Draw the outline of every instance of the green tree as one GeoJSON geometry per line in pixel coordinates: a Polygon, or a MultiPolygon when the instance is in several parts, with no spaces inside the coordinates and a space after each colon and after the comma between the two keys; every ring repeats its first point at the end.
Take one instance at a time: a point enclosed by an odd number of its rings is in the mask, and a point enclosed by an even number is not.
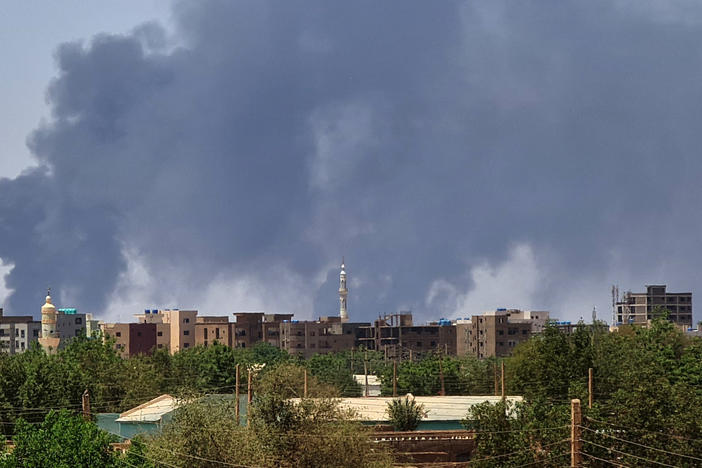
{"type": "Polygon", "coordinates": [[[531,464],[542,466],[563,466],[568,448],[567,439],[569,435],[569,415],[567,405],[543,405],[523,403],[513,404],[508,401],[501,401],[494,404],[487,402],[472,406],[462,423],[468,429],[476,431],[476,453],[470,466],[483,467],[513,467],[531,464]]]}
{"type": "Polygon", "coordinates": [[[95,425],[65,411],[56,412],[51,410],[47,415],[42,423],[38,425],[31,424],[21,419],[17,422],[16,433],[14,437],[15,448],[10,455],[0,460],[0,468],[33,467],[77,468],[108,467],[116,466],[116,456],[111,452],[109,443],[113,441],[112,436],[100,430],[95,425]]]}

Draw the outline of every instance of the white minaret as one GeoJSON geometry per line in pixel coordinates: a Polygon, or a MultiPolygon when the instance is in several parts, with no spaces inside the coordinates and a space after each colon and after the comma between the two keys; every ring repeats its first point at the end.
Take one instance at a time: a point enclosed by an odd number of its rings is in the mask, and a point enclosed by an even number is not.
{"type": "Polygon", "coordinates": [[[348,293],[344,259],[342,257],[342,261],[340,275],[340,285],[339,289],[340,309],[340,317],[342,321],[348,320],[347,305],[347,299],[348,293]]]}

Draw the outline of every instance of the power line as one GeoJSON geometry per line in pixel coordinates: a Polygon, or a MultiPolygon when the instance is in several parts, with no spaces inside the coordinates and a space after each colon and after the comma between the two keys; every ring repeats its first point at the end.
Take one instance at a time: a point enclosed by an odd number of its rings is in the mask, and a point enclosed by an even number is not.
{"type": "Polygon", "coordinates": [[[584,439],[579,440],[583,442],[607,450],[611,451],[647,462],[656,464],[662,466],[673,468],[679,468],[674,465],[672,465],[662,462],[652,460],[642,457],[618,450],[611,447],[607,447],[584,439]]]}
{"type": "Polygon", "coordinates": [[[581,428],[599,435],[619,441],[627,443],[644,448],[668,454],[686,458],[699,461],[702,461],[702,458],[677,453],[654,447],[649,446],[635,442],[623,439],[603,433],[597,431],[587,427],[583,426],[579,426],[581,428]]]}
{"type": "Polygon", "coordinates": [[[609,460],[597,457],[593,455],[583,452],[578,452],[578,453],[587,457],[600,461],[617,466],[617,467],[630,468],[630,467],[619,462],[616,462],[609,460]]]}

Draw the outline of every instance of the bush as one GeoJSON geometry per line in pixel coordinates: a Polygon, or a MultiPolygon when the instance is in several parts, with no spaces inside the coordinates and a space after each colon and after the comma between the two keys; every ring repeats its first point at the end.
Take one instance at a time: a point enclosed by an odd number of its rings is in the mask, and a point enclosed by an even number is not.
{"type": "Polygon", "coordinates": [[[386,412],[388,415],[391,423],[396,431],[412,431],[416,429],[423,418],[427,416],[424,405],[417,403],[414,398],[410,398],[410,395],[403,398],[393,399],[388,405],[386,412]]]}

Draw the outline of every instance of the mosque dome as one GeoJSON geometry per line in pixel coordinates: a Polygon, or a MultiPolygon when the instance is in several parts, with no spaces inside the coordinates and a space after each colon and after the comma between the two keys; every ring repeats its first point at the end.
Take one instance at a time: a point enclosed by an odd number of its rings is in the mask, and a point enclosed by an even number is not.
{"type": "Polygon", "coordinates": [[[42,313],[52,313],[56,311],[56,309],[52,302],[51,296],[48,293],[45,300],[45,304],[44,304],[41,309],[42,313]]]}

